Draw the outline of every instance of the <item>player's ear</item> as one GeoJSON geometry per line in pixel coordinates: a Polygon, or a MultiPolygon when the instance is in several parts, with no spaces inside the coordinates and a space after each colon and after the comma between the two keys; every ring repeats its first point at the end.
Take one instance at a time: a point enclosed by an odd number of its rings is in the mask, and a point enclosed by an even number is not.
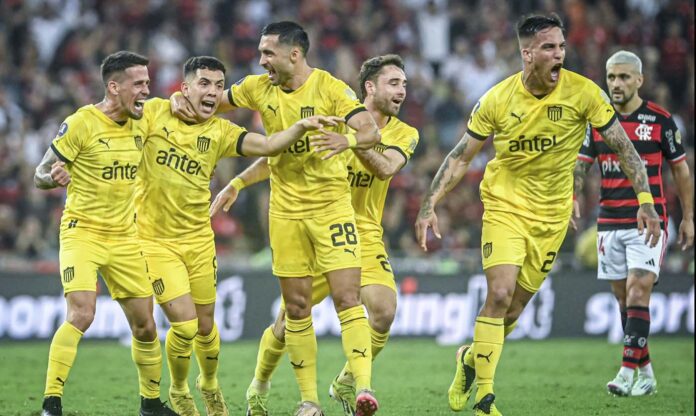
{"type": "Polygon", "coordinates": [[[114,80],[111,80],[107,82],[107,86],[106,87],[109,94],[114,95],[118,95],[120,90],[120,86],[119,83],[114,80]]]}
{"type": "Polygon", "coordinates": [[[644,79],[642,74],[638,74],[637,77],[637,88],[639,88],[643,85],[643,81],[644,79]]]}
{"type": "Polygon", "coordinates": [[[375,85],[372,81],[368,80],[365,83],[365,89],[368,95],[374,94],[375,90],[375,85]]]}
{"type": "Polygon", "coordinates": [[[183,81],[180,88],[181,92],[184,97],[188,98],[189,94],[189,86],[187,82],[185,81],[183,81]]]}
{"type": "Polygon", "coordinates": [[[301,53],[299,48],[297,47],[293,47],[290,52],[289,56],[290,60],[293,64],[297,62],[301,59],[301,53]]]}

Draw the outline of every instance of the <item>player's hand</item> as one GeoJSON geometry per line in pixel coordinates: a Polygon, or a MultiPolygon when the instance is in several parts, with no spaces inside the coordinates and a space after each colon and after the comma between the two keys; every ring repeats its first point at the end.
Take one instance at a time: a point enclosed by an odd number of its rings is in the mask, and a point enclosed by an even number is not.
{"type": "Polygon", "coordinates": [[[660,224],[661,220],[656,212],[653,204],[646,203],[641,205],[638,210],[637,217],[639,235],[643,235],[645,231],[645,243],[650,245],[650,247],[655,247],[659,240],[661,233],[660,224]]]}
{"type": "Polygon", "coordinates": [[[306,131],[313,131],[322,129],[324,127],[330,127],[337,126],[341,123],[345,121],[343,118],[335,116],[326,116],[318,115],[305,118],[298,121],[297,124],[306,131]]]}
{"type": "Polygon", "coordinates": [[[320,129],[321,134],[310,136],[310,142],[313,147],[315,152],[331,151],[322,157],[322,161],[328,159],[344,151],[349,148],[349,143],[347,138],[342,134],[331,131],[320,129]]]}
{"type": "Polygon", "coordinates": [[[50,175],[53,181],[59,186],[64,187],[68,185],[71,181],[71,176],[65,168],[65,163],[61,161],[55,161],[51,167],[50,175]]]}
{"type": "Polygon", "coordinates": [[[439,229],[437,216],[433,210],[428,212],[421,209],[418,215],[415,227],[416,238],[419,245],[423,250],[427,252],[427,240],[428,228],[432,228],[434,235],[439,239],[441,239],[441,235],[439,229]]]}
{"type": "Polygon", "coordinates": [[[684,251],[688,248],[693,245],[694,239],[694,224],[693,219],[682,219],[679,227],[678,238],[677,243],[681,245],[682,251],[684,251]]]}
{"type": "Polygon", "coordinates": [[[572,213],[570,219],[570,226],[571,226],[573,230],[577,231],[578,229],[578,225],[577,220],[579,220],[581,216],[580,210],[580,206],[578,201],[574,199],[573,202],[573,208],[572,213]]]}
{"type": "Polygon", "coordinates": [[[217,194],[211,205],[210,210],[210,216],[213,216],[222,208],[224,212],[228,212],[228,211],[237,198],[239,193],[237,189],[232,186],[228,184],[217,194]]]}
{"type": "Polygon", "coordinates": [[[170,97],[170,108],[171,114],[180,119],[187,122],[194,123],[198,122],[197,118],[198,116],[193,107],[190,101],[179,92],[174,92],[170,97]]]}

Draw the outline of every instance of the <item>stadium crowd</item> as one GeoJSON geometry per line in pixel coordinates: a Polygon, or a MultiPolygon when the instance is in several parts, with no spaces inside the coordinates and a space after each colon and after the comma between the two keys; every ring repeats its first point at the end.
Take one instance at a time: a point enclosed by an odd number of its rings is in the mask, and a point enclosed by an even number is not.
{"type": "MultiPolygon", "coordinates": [[[[150,57],[151,96],[167,97],[180,86],[182,63],[191,55],[214,55],[227,64],[227,86],[249,73],[261,73],[257,49],[260,29],[270,20],[295,19],[310,33],[309,65],[327,69],[357,90],[359,63],[376,54],[397,53],[405,59],[409,90],[400,117],[420,130],[421,142],[409,164],[393,179],[384,214],[385,239],[393,257],[417,258],[426,255],[417,247],[412,230],[422,196],[443,158],[461,136],[469,114],[479,96],[498,81],[519,70],[519,52],[516,46],[514,25],[520,15],[529,11],[557,12],[566,23],[568,47],[565,67],[591,78],[605,89],[604,61],[619,48],[634,51],[642,58],[645,81],[640,94],[671,111],[681,131],[692,173],[694,164],[694,3],[686,0],[524,0],[512,2],[501,0],[354,0],[337,2],[326,0],[179,0],[171,2],[160,0],[7,0],[0,3],[0,257],[1,266],[55,264],[58,254],[58,225],[65,195],[61,188],[46,193],[33,188],[32,174],[64,117],[82,105],[99,101],[104,96],[98,66],[106,54],[126,48],[150,57]]],[[[478,253],[482,207],[476,191],[492,149],[490,142],[462,183],[444,200],[438,210],[443,238],[431,250],[435,255],[479,267],[478,253]]],[[[268,184],[246,189],[229,214],[218,214],[213,220],[219,258],[237,263],[269,265],[267,221],[268,184]]],[[[591,233],[598,207],[599,175],[595,167],[581,198],[584,214],[579,232],[570,232],[562,250],[579,252],[578,263],[589,262],[582,253],[582,233],[591,233]]],[[[252,160],[236,159],[219,164],[213,184],[213,195],[252,160]]],[[[693,270],[693,256],[680,256],[674,243],[664,268],[671,271],[693,270]]],[[[260,119],[249,111],[240,110],[224,116],[253,131],[262,131],[260,119]]],[[[680,221],[679,205],[669,172],[664,176],[672,227],[680,221]]]]}

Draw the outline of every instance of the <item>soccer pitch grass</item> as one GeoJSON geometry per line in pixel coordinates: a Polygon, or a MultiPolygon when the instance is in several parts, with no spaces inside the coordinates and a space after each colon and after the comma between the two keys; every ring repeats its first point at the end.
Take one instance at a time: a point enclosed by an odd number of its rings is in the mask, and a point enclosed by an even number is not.
{"type": "MultiPolygon", "coordinates": [[[[614,377],[619,365],[621,346],[608,344],[604,339],[574,339],[535,341],[511,341],[505,345],[496,378],[497,405],[506,416],[561,415],[565,416],[612,415],[694,415],[694,338],[653,337],[651,341],[651,355],[654,359],[659,393],[651,397],[618,398],[607,395],[605,384],[614,377]]],[[[455,415],[448,409],[446,392],[454,373],[455,346],[443,347],[424,339],[404,340],[392,340],[374,364],[373,385],[381,405],[380,416],[423,415],[455,415]]],[[[83,340],[66,388],[63,404],[66,416],[136,415],[138,410],[137,376],[128,348],[113,342],[83,340]]],[[[0,343],[0,366],[3,384],[0,390],[0,416],[39,415],[49,346],[48,342],[14,343],[0,343]]],[[[253,373],[257,349],[257,342],[246,341],[224,345],[220,357],[220,381],[231,415],[244,415],[244,395],[253,373]]],[[[341,344],[337,339],[320,339],[319,344],[318,378],[320,397],[326,416],[341,415],[341,409],[327,394],[329,384],[343,363],[341,344]]],[[[291,415],[300,397],[288,361],[285,357],[274,376],[269,407],[270,415],[291,415]]],[[[202,414],[204,410],[194,386],[197,366],[192,362],[190,385],[202,414]]],[[[166,401],[168,382],[165,369],[162,380],[162,397],[166,401]]],[[[474,414],[469,408],[458,414],[474,414]]]]}

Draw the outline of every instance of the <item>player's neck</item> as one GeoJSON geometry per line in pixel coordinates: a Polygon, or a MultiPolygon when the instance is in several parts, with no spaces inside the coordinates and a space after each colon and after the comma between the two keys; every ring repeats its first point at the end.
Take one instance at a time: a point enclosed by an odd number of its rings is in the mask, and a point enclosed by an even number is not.
{"type": "Polygon", "coordinates": [[[389,120],[390,116],[379,111],[370,101],[366,100],[364,104],[366,108],[373,118],[375,122],[380,130],[385,127],[389,120]]]}
{"type": "Polygon", "coordinates": [[[289,91],[293,91],[299,89],[307,80],[310,76],[313,70],[314,69],[305,63],[305,64],[300,67],[281,87],[284,90],[289,91]]]}
{"type": "Polygon", "coordinates": [[[522,83],[526,90],[536,97],[539,98],[543,97],[551,93],[554,89],[555,85],[550,87],[545,84],[533,71],[529,70],[525,67],[523,71],[522,78],[522,83]]]}
{"type": "Polygon", "coordinates": [[[127,121],[128,117],[120,106],[115,102],[107,97],[105,97],[102,101],[95,105],[96,108],[103,113],[109,118],[115,122],[121,124],[127,121]]]}
{"type": "Polygon", "coordinates": [[[626,103],[622,105],[614,103],[614,107],[616,111],[620,114],[625,116],[634,113],[643,103],[643,101],[636,93],[633,98],[626,103]]]}

